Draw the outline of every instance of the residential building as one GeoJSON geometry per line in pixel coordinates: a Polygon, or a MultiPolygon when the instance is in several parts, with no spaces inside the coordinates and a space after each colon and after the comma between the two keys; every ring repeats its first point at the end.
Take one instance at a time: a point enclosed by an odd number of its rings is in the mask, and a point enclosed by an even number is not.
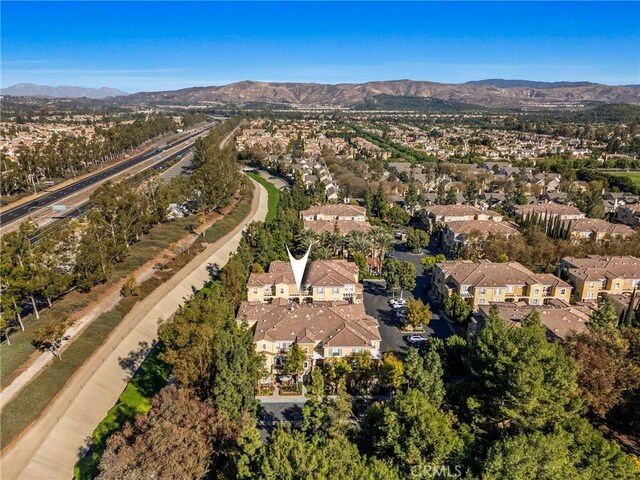
{"type": "Polygon", "coordinates": [[[468,221],[460,221],[448,222],[442,232],[442,245],[444,249],[450,251],[467,243],[471,237],[478,237],[483,239],[491,235],[503,236],[508,238],[514,235],[519,235],[519,232],[511,222],[504,222],[477,220],[470,220],[468,221]]]}
{"type": "Polygon", "coordinates": [[[238,322],[246,322],[255,328],[254,337],[256,351],[264,355],[265,367],[272,373],[285,363],[286,353],[294,343],[299,345],[307,355],[304,365],[305,372],[315,365],[320,364],[327,358],[344,357],[356,352],[369,351],[374,358],[379,358],[381,340],[378,321],[365,313],[363,304],[348,303],[344,301],[332,302],[322,302],[307,304],[292,304],[281,298],[273,303],[245,302],[241,305],[237,317],[238,322]]]}
{"type": "Polygon", "coordinates": [[[436,225],[447,224],[451,222],[469,221],[474,220],[502,222],[502,215],[496,212],[489,210],[483,210],[469,205],[459,204],[453,205],[430,205],[425,208],[421,215],[422,222],[432,230],[436,225]]]}
{"type": "Polygon", "coordinates": [[[565,257],[561,260],[561,272],[575,288],[575,298],[580,301],[596,300],[603,294],[612,295],[630,293],[636,288],[640,286],[640,259],[632,256],[614,256],[610,257],[591,255],[585,258],[565,257]]]}
{"type": "Polygon", "coordinates": [[[615,219],[629,226],[634,227],[640,227],[640,204],[631,204],[618,207],[615,214],[615,219]]]}
{"type": "MultiPolygon", "coordinates": [[[[542,324],[546,327],[550,339],[564,339],[571,333],[584,333],[587,329],[587,324],[593,311],[593,305],[573,305],[560,300],[551,300],[549,304],[536,306],[527,304],[523,302],[511,303],[503,303],[496,305],[498,316],[510,324],[520,327],[523,320],[534,311],[538,313],[542,324]]],[[[490,314],[491,305],[481,305],[478,310],[478,317],[471,320],[467,334],[473,335],[490,314]]]]}
{"type": "Polygon", "coordinates": [[[569,226],[569,235],[574,238],[602,240],[608,237],[624,237],[634,234],[633,229],[626,225],[620,224],[614,224],[601,219],[591,218],[583,218],[571,221],[565,221],[565,226],[569,226]]]}
{"type": "Polygon", "coordinates": [[[535,215],[539,218],[544,218],[553,219],[559,216],[561,220],[575,220],[585,218],[585,214],[575,207],[570,205],[555,203],[541,203],[539,204],[520,205],[515,208],[515,214],[517,218],[521,218],[530,217],[535,215]]]}
{"type": "Polygon", "coordinates": [[[344,204],[335,204],[333,205],[314,206],[307,210],[301,212],[300,216],[303,220],[305,228],[312,230],[318,233],[339,231],[342,235],[346,235],[354,231],[359,231],[367,233],[371,231],[371,225],[366,219],[366,209],[363,207],[344,204]]]}
{"type": "Polygon", "coordinates": [[[552,299],[559,299],[568,302],[570,299],[572,286],[557,277],[549,274],[536,274],[517,262],[495,263],[485,260],[474,262],[467,260],[458,260],[441,262],[435,265],[432,271],[432,288],[437,299],[443,302],[455,292],[470,303],[475,310],[479,305],[488,305],[492,303],[512,302],[523,301],[530,305],[541,305],[547,303],[552,299]]]}
{"type": "Polygon", "coordinates": [[[301,303],[309,302],[346,300],[352,302],[360,302],[362,298],[362,285],[358,283],[359,268],[355,263],[344,260],[317,260],[308,263],[300,291],[297,287],[291,267],[289,262],[277,261],[271,263],[267,273],[250,273],[247,285],[247,297],[250,302],[271,302],[275,299],[284,299],[288,301],[301,303]]]}

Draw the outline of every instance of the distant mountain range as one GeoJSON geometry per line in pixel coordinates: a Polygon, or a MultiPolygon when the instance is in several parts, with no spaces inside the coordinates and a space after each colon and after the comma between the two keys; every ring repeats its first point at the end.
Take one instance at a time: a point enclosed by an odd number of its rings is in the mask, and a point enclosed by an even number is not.
{"type": "Polygon", "coordinates": [[[129,95],[116,89],[84,89],[77,87],[49,87],[20,84],[1,91],[3,95],[27,96],[76,97],[85,96],[92,98],[118,97],[112,100],[119,104],[138,105],[199,105],[215,103],[240,106],[255,105],[298,105],[302,106],[319,105],[344,106],[360,108],[375,108],[381,105],[406,109],[415,102],[423,108],[441,105],[457,110],[462,105],[477,105],[487,107],[499,107],[518,108],[583,104],[600,104],[621,103],[640,104],[640,89],[635,86],[612,86],[586,82],[543,82],[520,80],[489,79],[458,84],[446,84],[433,82],[407,80],[381,81],[353,84],[287,83],[244,81],[221,86],[197,87],[171,91],[153,92],[141,92],[129,95]]]}
{"type": "Polygon", "coordinates": [[[22,83],[0,90],[1,95],[16,96],[43,97],[60,98],[79,98],[84,97],[94,99],[102,99],[112,97],[128,95],[128,93],[115,89],[105,87],[99,88],[88,88],[72,86],[60,86],[56,87],[26,83],[22,83]]]}

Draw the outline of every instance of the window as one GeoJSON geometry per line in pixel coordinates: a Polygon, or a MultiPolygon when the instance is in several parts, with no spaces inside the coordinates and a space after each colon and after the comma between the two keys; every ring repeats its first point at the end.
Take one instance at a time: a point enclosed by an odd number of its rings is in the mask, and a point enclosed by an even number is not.
{"type": "Polygon", "coordinates": [[[329,356],[332,357],[337,357],[342,356],[342,349],[340,348],[330,348],[329,351],[329,356]]]}
{"type": "Polygon", "coordinates": [[[587,299],[593,299],[593,292],[588,292],[587,295],[587,299]]]}
{"type": "Polygon", "coordinates": [[[266,350],[267,346],[267,345],[263,343],[262,346],[262,350],[266,350]]]}
{"type": "Polygon", "coordinates": [[[309,365],[307,361],[306,360],[303,364],[303,368],[306,369],[310,368],[309,367],[309,365]]]}
{"type": "Polygon", "coordinates": [[[496,288],[495,290],[495,294],[497,295],[501,295],[502,293],[502,289],[500,288],[496,288]]]}
{"type": "Polygon", "coordinates": [[[615,284],[615,289],[619,289],[620,288],[620,284],[621,283],[617,282],[615,284]]]}
{"type": "Polygon", "coordinates": [[[338,295],[339,293],[339,288],[337,287],[333,287],[332,292],[334,295],[338,295]]]}
{"type": "Polygon", "coordinates": [[[285,289],[286,288],[282,287],[280,289],[280,294],[284,294],[285,293],[285,289]]]}
{"type": "Polygon", "coordinates": [[[482,305],[486,304],[486,299],[484,298],[480,298],[478,303],[482,305]]]}
{"type": "Polygon", "coordinates": [[[531,299],[530,304],[533,305],[537,305],[539,304],[539,300],[537,299],[531,299]]]}
{"type": "Polygon", "coordinates": [[[540,291],[537,287],[535,290],[534,288],[534,294],[537,295],[541,292],[540,291]]]}
{"type": "Polygon", "coordinates": [[[565,295],[566,294],[566,290],[567,289],[564,288],[560,289],[560,293],[561,295],[565,295]]]}
{"type": "Polygon", "coordinates": [[[481,288],[480,290],[480,294],[482,295],[486,294],[486,290],[485,288],[481,288]]]}
{"type": "Polygon", "coordinates": [[[324,293],[324,287],[319,287],[317,288],[317,292],[319,295],[323,295],[324,293]]]}
{"type": "Polygon", "coordinates": [[[592,288],[592,290],[595,286],[595,282],[590,282],[590,288],[592,288]]]}
{"type": "Polygon", "coordinates": [[[253,289],[253,294],[256,295],[258,294],[258,289],[259,288],[255,287],[253,289]]]}
{"type": "Polygon", "coordinates": [[[515,288],[511,285],[507,286],[507,291],[508,293],[512,293],[514,289],[515,288]]]}

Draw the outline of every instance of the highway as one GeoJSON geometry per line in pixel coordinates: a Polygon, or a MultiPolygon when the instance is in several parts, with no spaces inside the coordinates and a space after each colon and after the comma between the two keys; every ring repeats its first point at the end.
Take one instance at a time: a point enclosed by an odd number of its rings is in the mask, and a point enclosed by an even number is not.
{"type": "MultiPolygon", "coordinates": [[[[5,225],[8,223],[17,221],[27,216],[35,209],[40,209],[63,199],[98,182],[105,180],[134,166],[156,155],[161,152],[186,142],[210,128],[208,127],[184,138],[158,149],[155,148],[149,151],[145,152],[119,164],[102,170],[79,181],[49,193],[39,198],[0,213],[0,225],[5,225]]],[[[183,154],[191,147],[184,149],[177,152],[160,163],[164,163],[176,155],[183,154]]]]}
{"type": "MultiPolygon", "coordinates": [[[[177,151],[148,168],[154,170],[160,170],[165,164],[174,160],[179,156],[184,157],[180,161],[159,175],[164,183],[168,183],[172,178],[188,173],[188,167],[191,163],[193,155],[191,152],[193,145],[190,145],[177,151]]],[[[42,235],[52,231],[60,227],[59,221],[80,217],[93,206],[91,202],[87,201],[54,217],[55,221],[37,229],[33,237],[30,238],[31,243],[35,243],[40,239],[42,235]]],[[[177,142],[172,145],[175,146],[177,142]]]]}

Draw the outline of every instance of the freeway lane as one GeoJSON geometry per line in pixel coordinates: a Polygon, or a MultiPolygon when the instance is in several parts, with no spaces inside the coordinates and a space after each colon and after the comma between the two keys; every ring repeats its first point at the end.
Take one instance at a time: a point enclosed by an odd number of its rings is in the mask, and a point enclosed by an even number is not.
{"type": "Polygon", "coordinates": [[[49,205],[66,197],[95,183],[106,179],[142,162],[163,151],[190,140],[194,137],[205,131],[210,127],[204,129],[162,148],[158,151],[155,149],[141,154],[117,165],[108,168],[84,179],[53,192],[14,208],[6,211],[0,215],[0,224],[4,225],[22,218],[28,216],[31,210],[49,205]]]}

